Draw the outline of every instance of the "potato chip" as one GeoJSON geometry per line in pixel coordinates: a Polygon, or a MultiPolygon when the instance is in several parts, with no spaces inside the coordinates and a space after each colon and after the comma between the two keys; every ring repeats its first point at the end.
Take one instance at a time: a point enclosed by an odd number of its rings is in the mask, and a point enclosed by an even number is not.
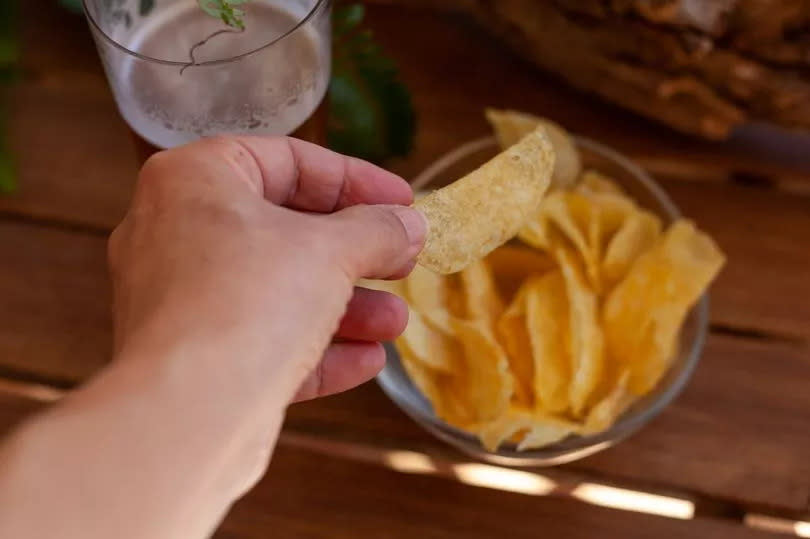
{"type": "Polygon", "coordinates": [[[600,172],[592,169],[588,169],[583,172],[576,187],[577,191],[584,194],[608,194],[619,195],[625,197],[626,195],[622,189],[618,185],[615,180],[600,172]]]}
{"type": "Polygon", "coordinates": [[[418,259],[420,264],[437,273],[446,274],[462,270],[472,262],[483,257],[516,235],[526,222],[537,210],[549,183],[554,164],[554,153],[545,130],[538,128],[513,146],[465,177],[416,201],[413,206],[423,212],[430,224],[425,246],[418,259]]]}
{"type": "Polygon", "coordinates": [[[401,340],[406,344],[415,358],[433,369],[442,372],[455,372],[460,366],[461,349],[455,339],[428,325],[420,313],[412,308],[409,311],[409,320],[407,326],[401,336],[401,340]]]}
{"type": "Polygon", "coordinates": [[[546,250],[553,250],[554,246],[567,241],[576,249],[583,261],[590,283],[597,283],[599,279],[599,247],[590,243],[597,240],[599,231],[597,214],[598,210],[587,198],[578,193],[559,190],[550,193],[543,201],[537,215],[519,232],[519,238],[534,247],[546,250]]]}
{"type": "MultiPolygon", "coordinates": [[[[663,235],[661,218],[641,208],[612,178],[595,169],[580,173],[579,155],[565,132],[561,144],[551,130],[545,137],[541,128],[471,174],[447,188],[425,195],[415,206],[423,210],[432,226],[421,264],[404,282],[372,283],[374,287],[396,292],[409,300],[411,323],[396,344],[409,377],[430,401],[437,416],[455,426],[476,434],[490,452],[509,441],[522,451],[545,447],[575,435],[592,435],[610,428],[640,396],[658,384],[678,349],[680,328],[689,310],[721,268],[725,259],[711,240],[687,222],[677,222],[663,235]],[[559,155],[573,150],[578,184],[555,188],[531,209],[527,200],[538,195],[526,183],[547,183],[550,169],[565,179],[573,168],[559,155]],[[492,250],[517,230],[520,241],[492,250]],[[556,168],[549,147],[556,145],[559,153],[556,168]]],[[[505,148],[544,121],[512,111],[488,111],[487,115],[505,148]]]]}
{"type": "Polygon", "coordinates": [[[569,394],[572,411],[577,417],[582,415],[597,384],[602,373],[604,358],[604,339],[598,316],[598,303],[595,293],[588,287],[584,277],[574,261],[572,256],[563,249],[557,249],[557,258],[560,264],[569,303],[569,348],[571,356],[571,379],[569,394]]]}
{"type": "Polygon", "coordinates": [[[465,318],[474,320],[481,319],[492,325],[498,319],[505,309],[504,303],[499,294],[490,269],[485,260],[477,260],[460,272],[460,279],[465,300],[465,318]]]}
{"type": "Polygon", "coordinates": [[[405,281],[406,298],[411,306],[417,313],[421,314],[430,325],[448,335],[452,335],[453,331],[450,321],[451,312],[449,306],[453,300],[452,296],[455,292],[444,277],[417,265],[405,281]]]}
{"type": "Polygon", "coordinates": [[[495,419],[476,428],[478,436],[483,446],[490,451],[495,451],[506,440],[531,428],[533,423],[533,417],[530,411],[524,408],[511,406],[505,412],[495,419]]]}
{"type": "Polygon", "coordinates": [[[491,253],[486,259],[490,267],[497,288],[502,298],[508,301],[513,298],[524,281],[531,277],[543,275],[556,267],[555,261],[550,257],[533,249],[522,246],[504,245],[491,253]]]}
{"type": "Polygon", "coordinates": [[[468,321],[453,319],[453,326],[464,351],[463,364],[467,374],[467,390],[475,419],[480,422],[490,421],[498,417],[507,409],[514,390],[514,385],[505,353],[497,341],[489,325],[484,320],[468,321]]]}
{"type": "Polygon", "coordinates": [[[660,218],[646,211],[641,210],[628,216],[623,225],[613,237],[608,245],[602,262],[601,275],[604,290],[611,290],[627,273],[630,267],[637,257],[653,247],[661,233],[662,225],[660,218]]]}
{"type": "Polygon", "coordinates": [[[547,132],[557,158],[552,177],[552,184],[556,186],[568,186],[573,184],[579,176],[582,167],[580,155],[573,140],[564,128],[550,120],[524,113],[510,110],[503,110],[487,109],[485,113],[487,118],[494,130],[501,149],[507,149],[516,143],[524,136],[533,131],[539,126],[543,126],[547,132]]]}
{"type": "Polygon", "coordinates": [[[534,394],[533,383],[535,367],[530,333],[527,324],[526,302],[528,287],[524,286],[510,305],[497,322],[497,334],[506,352],[512,374],[514,378],[514,402],[528,408],[534,408],[534,394]]]}
{"type": "Polygon", "coordinates": [[[388,292],[407,299],[406,284],[406,280],[382,280],[360,279],[356,284],[356,286],[370,289],[388,292]]]}
{"type": "Polygon", "coordinates": [[[521,241],[530,246],[540,250],[548,250],[552,243],[550,229],[550,223],[548,217],[542,210],[542,203],[541,208],[532,219],[531,217],[519,232],[518,237],[521,241]]]}
{"type": "Polygon", "coordinates": [[[541,448],[563,440],[572,434],[576,433],[580,430],[580,426],[572,422],[550,416],[535,416],[532,421],[532,426],[524,435],[517,448],[519,451],[523,451],[541,448]]]}
{"type": "Polygon", "coordinates": [[[603,319],[608,350],[611,356],[630,369],[629,388],[637,395],[645,394],[655,386],[668,367],[675,351],[680,328],[687,313],[720,270],[724,263],[724,256],[710,238],[697,230],[691,222],[681,220],[673,224],[654,248],[637,259],[622,282],[611,292],[605,303],[603,319]]]}
{"type": "Polygon", "coordinates": [[[629,375],[629,371],[624,371],[618,378],[610,392],[593,407],[587,416],[582,432],[584,434],[595,434],[606,430],[612,426],[615,422],[637,398],[628,390],[629,375]]]}
{"type": "Polygon", "coordinates": [[[550,412],[563,412],[569,408],[569,388],[571,380],[571,361],[569,339],[569,309],[564,278],[559,270],[555,271],[526,283],[519,293],[526,303],[525,328],[528,334],[532,362],[531,369],[526,369],[532,384],[536,408],[550,412]]]}
{"type": "Polygon", "coordinates": [[[400,340],[395,344],[403,366],[410,379],[423,395],[430,401],[437,416],[449,423],[461,428],[472,428],[472,406],[465,400],[466,394],[463,390],[463,374],[444,375],[432,369],[422,361],[416,359],[405,342],[400,340]]]}

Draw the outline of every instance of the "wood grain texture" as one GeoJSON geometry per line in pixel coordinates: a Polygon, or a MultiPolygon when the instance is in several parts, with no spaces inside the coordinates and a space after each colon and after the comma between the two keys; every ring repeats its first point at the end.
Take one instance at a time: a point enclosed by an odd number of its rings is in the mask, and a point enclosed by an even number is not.
{"type": "MultiPolygon", "coordinates": [[[[631,539],[652,536],[678,538],[705,537],[737,539],[764,539],[772,535],[747,529],[737,523],[705,520],[682,521],[597,507],[568,499],[531,496],[465,485],[452,479],[401,474],[375,465],[314,453],[282,444],[277,448],[267,473],[257,486],[233,507],[214,536],[219,539],[245,539],[273,537],[342,538],[371,537],[403,538],[420,537],[537,537],[538,531],[570,539],[595,537],[631,539]]],[[[43,407],[42,403],[0,390],[0,439],[22,420],[43,407]]]]}
{"type": "Polygon", "coordinates": [[[135,177],[136,165],[133,145],[111,95],[84,17],[68,13],[55,2],[21,2],[21,81],[2,93],[10,114],[7,138],[15,156],[19,189],[14,195],[0,196],[0,213],[14,214],[99,228],[110,228],[120,220],[126,207],[135,177]]]}
{"type": "Polygon", "coordinates": [[[540,534],[547,537],[588,538],[682,537],[753,538],[771,536],[733,524],[706,520],[682,521],[590,506],[573,500],[525,495],[469,486],[450,480],[427,476],[405,475],[375,466],[316,455],[282,446],[276,451],[267,476],[243,500],[236,504],[216,535],[220,539],[246,539],[272,536],[276,537],[339,538],[375,537],[397,538],[484,537],[536,538],[540,534]]]}
{"type": "MultiPolygon", "coordinates": [[[[451,17],[377,6],[368,18],[382,44],[398,61],[421,119],[414,155],[389,165],[405,177],[412,177],[439,156],[464,141],[490,133],[481,111],[487,105],[522,109],[551,117],[578,132],[616,147],[655,172],[682,210],[713,235],[728,255],[730,261],[713,292],[713,317],[715,324],[778,337],[769,341],[713,336],[694,380],[682,397],[643,432],[615,448],[567,469],[605,477],[683,489],[747,505],[795,512],[806,510],[810,492],[808,380],[810,376],[810,305],[810,255],[805,245],[810,229],[810,197],[788,193],[783,186],[810,186],[810,159],[806,150],[786,150],[780,139],[760,147],[745,135],[722,144],[699,143],[570,91],[535,70],[477,28],[451,17]],[[740,178],[756,186],[734,183],[740,178]]],[[[0,199],[0,371],[26,378],[45,378],[66,386],[83,380],[109,360],[109,296],[104,235],[124,213],[134,179],[135,159],[126,129],[116,111],[82,20],[62,14],[49,2],[38,5],[22,3],[31,11],[24,30],[26,79],[12,91],[12,141],[19,161],[21,192],[0,199]]],[[[358,501],[352,519],[370,518],[373,526],[399,526],[425,536],[447,536],[473,522],[492,537],[500,531],[478,504],[501,504],[431,482],[401,489],[424,500],[424,488],[449,505],[408,505],[406,523],[387,505],[377,518],[366,509],[377,499],[399,489],[399,476],[391,476],[329,461],[323,468],[280,457],[273,466],[284,479],[270,479],[266,492],[237,506],[240,517],[225,524],[222,537],[266,537],[269,523],[293,536],[351,536],[352,524],[329,504],[348,512],[351,499],[358,501]],[[297,493],[284,511],[266,516],[264,502],[294,487],[299,475],[307,493],[297,493]],[[305,494],[325,511],[325,528],[306,515],[305,494]],[[371,486],[350,484],[369,473],[371,486]],[[321,488],[343,480],[346,490],[321,488]],[[421,514],[430,525],[409,522],[421,514]]],[[[346,440],[375,447],[455,454],[408,420],[371,384],[344,396],[291,407],[287,429],[328,440],[346,440]]],[[[593,524],[588,535],[573,526],[583,509],[552,506],[544,521],[531,523],[535,528],[586,538],[613,530],[593,524]]],[[[614,529],[631,536],[637,528],[676,537],[683,532],[644,521],[614,529]]],[[[0,423],[22,405],[0,401],[0,423]]],[[[704,529],[687,536],[723,536],[724,530],[704,529]]],[[[384,527],[369,529],[386,537],[384,527]]],[[[519,525],[514,536],[529,532],[519,525]]]]}
{"type": "MultiPolygon", "coordinates": [[[[803,346],[777,345],[724,337],[711,337],[697,373],[680,398],[642,431],[614,448],[563,468],[640,483],[678,488],[749,507],[766,507],[795,512],[805,511],[810,494],[810,461],[806,456],[810,441],[810,396],[805,387],[810,375],[810,350],[803,346]]],[[[290,408],[285,429],[291,432],[313,433],[328,438],[393,448],[406,448],[429,453],[437,451],[447,454],[448,449],[399,411],[375,385],[367,385],[354,391],[324,400],[295,405],[290,408]]]]}
{"type": "Polygon", "coordinates": [[[727,184],[706,184],[661,180],[662,185],[682,211],[685,217],[692,219],[715,239],[728,257],[727,263],[712,290],[712,322],[741,329],[754,330],[810,342],[810,284],[810,250],[806,249],[810,235],[810,197],[790,195],[762,188],[727,184]]]}
{"type": "Polygon", "coordinates": [[[64,385],[82,381],[108,360],[111,348],[110,290],[106,269],[106,240],[102,237],[92,236],[46,227],[0,221],[0,331],[0,373],[13,374],[35,379],[42,377],[64,385]]]}
{"type": "Polygon", "coordinates": [[[0,213],[61,222],[104,230],[110,229],[123,217],[136,175],[136,168],[132,142],[108,92],[105,80],[97,75],[62,77],[55,75],[47,79],[23,82],[11,89],[8,96],[11,113],[9,141],[16,158],[18,189],[14,194],[0,197],[0,213]]]}

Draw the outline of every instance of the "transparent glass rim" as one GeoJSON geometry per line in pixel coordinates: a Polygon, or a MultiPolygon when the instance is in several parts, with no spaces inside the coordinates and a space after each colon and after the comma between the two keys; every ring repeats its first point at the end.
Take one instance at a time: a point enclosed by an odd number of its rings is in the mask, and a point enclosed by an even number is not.
{"type": "MultiPolygon", "coordinates": [[[[331,0],[317,0],[317,2],[303,18],[283,34],[258,47],[246,52],[232,57],[195,63],[195,67],[221,65],[236,62],[242,59],[260,52],[271,47],[294,33],[300,28],[308,24],[322,9],[331,0]]],[[[128,55],[143,61],[164,65],[180,67],[187,66],[188,62],[161,59],[138,53],[127,48],[120,44],[103,30],[96,19],[92,16],[88,7],[89,0],[82,0],[83,9],[86,17],[93,29],[114,47],[128,55]]]]}
{"type": "MultiPolygon", "coordinates": [[[[690,347],[685,353],[686,358],[683,365],[669,383],[654,394],[643,397],[638,403],[647,402],[646,406],[631,406],[609,429],[592,435],[572,436],[558,442],[536,450],[518,451],[514,445],[509,443],[503,445],[495,452],[487,452],[482,448],[476,435],[449,424],[432,414],[426,414],[415,406],[405,394],[405,389],[393,385],[382,375],[377,377],[377,381],[385,393],[405,412],[425,428],[441,439],[471,455],[497,464],[511,466],[544,466],[561,464],[573,461],[611,446],[634,433],[664,410],[682,391],[692,376],[700,360],[707,336],[709,325],[710,302],[708,292],[704,294],[692,309],[695,314],[697,327],[695,336],[690,347]]],[[[656,200],[668,218],[674,221],[681,217],[681,213],[667,194],[646,171],[621,154],[602,144],[581,136],[573,136],[577,145],[615,161],[633,175],[656,200]]],[[[491,147],[497,148],[497,140],[492,136],[470,141],[454,149],[437,160],[414,179],[411,184],[415,191],[423,188],[446,169],[467,156],[491,147]]],[[[386,344],[387,352],[398,355],[391,345],[386,344]]]]}

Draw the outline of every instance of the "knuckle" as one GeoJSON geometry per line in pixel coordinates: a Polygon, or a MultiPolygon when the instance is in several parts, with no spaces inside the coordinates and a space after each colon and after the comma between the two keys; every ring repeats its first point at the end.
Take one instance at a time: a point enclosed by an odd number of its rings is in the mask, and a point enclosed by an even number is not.
{"type": "Polygon", "coordinates": [[[165,198],[169,187],[175,175],[174,172],[175,150],[165,150],[152,155],[144,164],[140,170],[133,198],[133,206],[137,208],[142,205],[151,205],[165,198]]]}

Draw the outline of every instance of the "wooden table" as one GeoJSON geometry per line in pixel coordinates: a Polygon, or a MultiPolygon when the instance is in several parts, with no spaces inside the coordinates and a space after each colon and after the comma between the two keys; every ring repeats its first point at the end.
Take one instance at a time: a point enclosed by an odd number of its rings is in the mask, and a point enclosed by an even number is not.
{"type": "MultiPolygon", "coordinates": [[[[450,147],[488,132],[480,111],[488,104],[538,112],[627,153],[654,174],[685,212],[716,238],[730,259],[713,292],[712,329],[700,367],[683,395],[645,430],[620,445],[588,459],[561,468],[525,471],[532,482],[550,487],[530,493],[504,491],[501,468],[471,474],[468,459],[428,435],[406,417],[372,384],[339,396],[292,407],[267,479],[234,508],[217,535],[225,538],[286,537],[706,537],[755,538],[793,529],[795,520],[810,520],[810,205],[810,146],[790,151],[779,145],[756,147],[747,136],[717,145],[690,140],[561,87],[552,77],[539,74],[472,25],[453,18],[391,7],[374,7],[369,18],[384,46],[397,58],[420,115],[420,129],[414,154],[390,167],[409,178],[450,147]],[[660,516],[668,501],[695,513],[691,520],[660,516]],[[639,508],[639,492],[662,496],[639,508]],[[601,507],[630,499],[635,510],[601,507]]],[[[109,287],[105,266],[105,238],[126,208],[137,167],[127,131],[116,111],[83,20],[63,13],[48,2],[24,2],[24,80],[6,96],[13,110],[11,139],[19,162],[20,192],[0,199],[0,428],[3,432],[21,418],[87,378],[108,361],[110,344],[109,287]]]]}

